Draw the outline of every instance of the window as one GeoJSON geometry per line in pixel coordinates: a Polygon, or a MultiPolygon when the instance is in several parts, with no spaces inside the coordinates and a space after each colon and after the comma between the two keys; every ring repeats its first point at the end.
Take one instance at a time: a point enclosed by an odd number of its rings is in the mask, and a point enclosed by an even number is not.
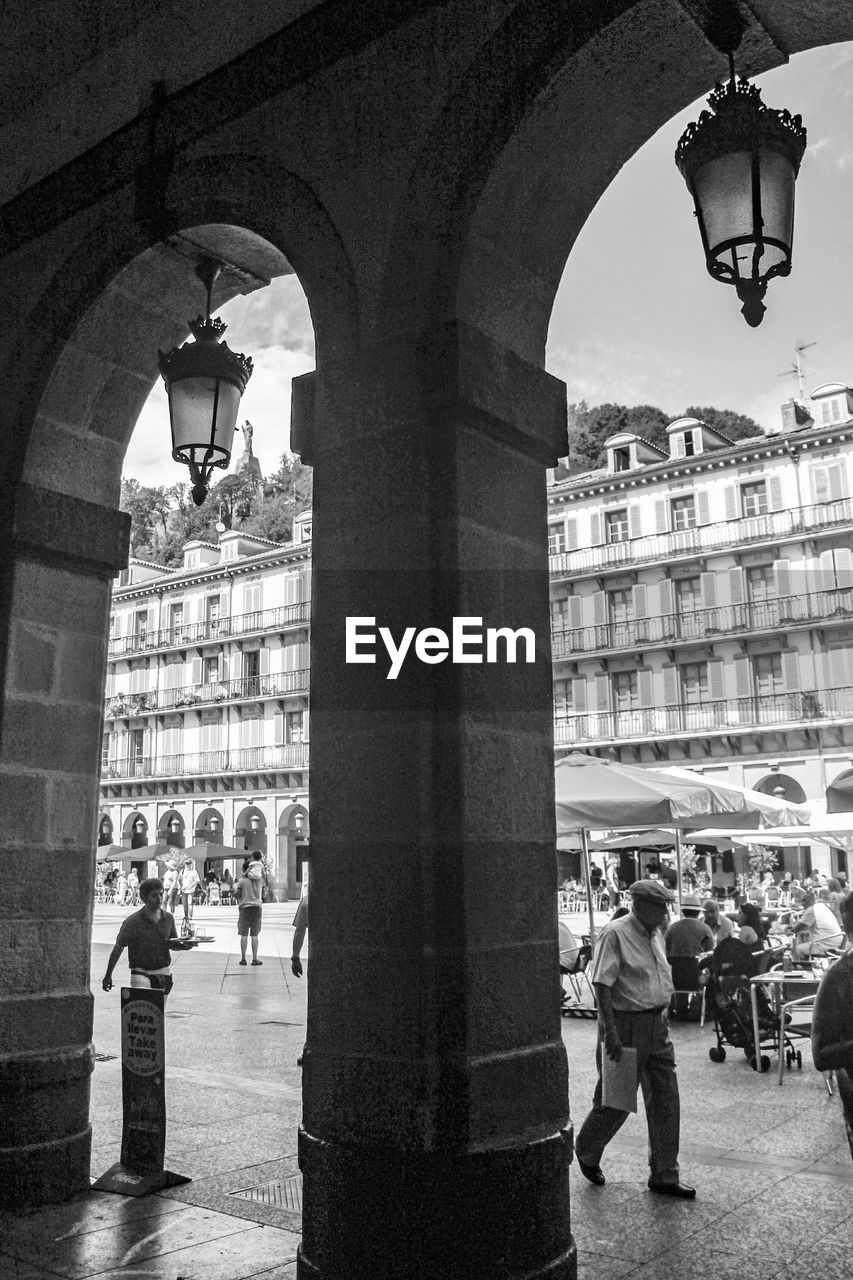
{"type": "Polygon", "coordinates": [[[118,617],[115,612],[111,612],[109,622],[109,638],[115,638],[119,633],[119,624],[118,617]]]}
{"type": "Polygon", "coordinates": [[[621,672],[613,674],[613,689],[614,705],[617,712],[624,712],[636,709],[639,705],[639,697],[638,678],[636,672],[621,672]]]}
{"type": "Polygon", "coordinates": [[[559,679],[554,681],[554,713],[556,718],[565,718],[571,715],[573,710],[573,692],[571,679],[559,679]]]}
{"type": "Polygon", "coordinates": [[[702,604],[701,581],[698,577],[679,579],[674,582],[677,611],[681,614],[690,613],[700,609],[702,604]]]}
{"type": "Polygon", "coordinates": [[[220,749],[221,737],[221,720],[219,711],[203,713],[200,729],[200,749],[203,754],[215,752],[220,749]]]}
{"type": "Polygon", "coordinates": [[[823,402],[821,406],[821,419],[823,424],[835,423],[841,421],[841,402],[839,398],[833,398],[823,402]]]}
{"type": "Polygon", "coordinates": [[[218,595],[208,595],[205,600],[205,618],[212,635],[218,634],[220,621],[221,597],[218,595]]]}
{"type": "Polygon", "coordinates": [[[254,680],[260,675],[260,649],[244,651],[242,658],[242,674],[244,680],[254,680]]]}
{"type": "Polygon", "coordinates": [[[629,470],[631,465],[630,456],[630,448],[626,447],[612,449],[613,465],[613,470],[617,472],[629,470]]]}
{"type": "Polygon", "coordinates": [[[748,568],[746,572],[747,594],[750,604],[760,604],[776,598],[776,579],[773,567],[768,565],[748,568]]]}
{"type": "Polygon", "coordinates": [[[174,631],[178,631],[183,627],[184,621],[184,602],[179,602],[171,605],[170,610],[170,623],[171,627],[174,631]]]}
{"type": "Polygon", "coordinates": [[[611,624],[625,623],[634,619],[633,594],[630,588],[612,590],[608,594],[609,620],[611,624]]]}
{"type": "Polygon", "coordinates": [[[145,743],[146,731],[141,729],[133,729],[129,736],[130,759],[137,764],[143,760],[145,753],[145,743]]]}
{"type": "Polygon", "coordinates": [[[148,609],[137,611],[134,615],[134,635],[136,638],[143,639],[147,633],[148,625],[148,609]]]}
{"type": "Polygon", "coordinates": [[[685,432],[683,438],[683,448],[684,456],[691,457],[695,455],[695,442],[693,429],[685,432]]]}
{"type": "Polygon", "coordinates": [[[241,746],[245,748],[260,746],[261,720],[260,707],[254,706],[245,708],[242,715],[240,729],[241,746]]]}
{"type": "Polygon", "coordinates": [[[768,508],[767,499],[766,482],[762,480],[741,485],[741,501],[742,513],[744,517],[756,516],[765,514],[768,508]]]}
{"type": "Polygon", "coordinates": [[[248,582],[244,585],[243,599],[244,613],[249,614],[259,612],[261,608],[262,589],[262,585],[260,581],[248,582]]]}
{"type": "Polygon", "coordinates": [[[753,657],[753,672],[756,694],[761,695],[770,695],[782,692],[784,684],[783,680],[782,659],[781,653],[759,654],[753,657]]]}
{"type": "Polygon", "coordinates": [[[670,504],[671,510],[671,528],[677,531],[695,528],[697,523],[695,498],[692,494],[672,499],[670,504]]]}
{"type": "Polygon", "coordinates": [[[300,710],[287,712],[285,719],[285,740],[287,744],[296,743],[302,743],[305,739],[304,712],[300,710]]]}
{"type": "Polygon", "coordinates": [[[220,677],[220,660],[217,654],[212,656],[205,656],[202,660],[202,684],[212,684],[217,682],[220,677]]]}
{"type": "Polygon", "coordinates": [[[114,734],[110,731],[105,731],[102,736],[101,753],[101,769],[106,769],[111,759],[114,758],[113,745],[114,734]]]}
{"type": "Polygon", "coordinates": [[[704,703],[708,698],[709,691],[708,668],[707,662],[684,663],[680,668],[682,695],[683,702],[688,705],[695,705],[704,703]]]}
{"type": "Polygon", "coordinates": [[[629,529],[627,508],[622,510],[606,512],[605,519],[606,543],[613,544],[623,542],[629,539],[629,529]]]}
{"type": "Polygon", "coordinates": [[[561,553],[566,550],[566,543],[565,528],[564,524],[551,524],[548,529],[549,549],[549,554],[553,555],[561,553]]]}
{"type": "Polygon", "coordinates": [[[816,466],[812,472],[812,481],[815,503],[824,503],[837,501],[845,497],[846,489],[844,463],[836,462],[816,466]]]}

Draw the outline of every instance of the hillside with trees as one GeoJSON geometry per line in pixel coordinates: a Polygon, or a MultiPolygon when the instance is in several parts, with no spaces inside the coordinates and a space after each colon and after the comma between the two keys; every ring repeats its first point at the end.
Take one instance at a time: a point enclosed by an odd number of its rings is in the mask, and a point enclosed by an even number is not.
{"type": "MultiPolygon", "coordinates": [[[[608,403],[592,407],[584,400],[568,404],[570,457],[573,471],[601,467],[606,463],[605,441],[611,436],[621,432],[629,432],[640,436],[667,452],[668,444],[666,429],[675,419],[658,407],[649,405],[630,406],[608,403]]],[[[690,406],[680,416],[698,418],[733,441],[763,434],[761,428],[753,419],[732,410],[690,406]]]]}
{"type": "Polygon", "coordinates": [[[169,486],[144,486],[132,478],[122,478],[120,509],[130,514],[132,521],[130,555],[169,567],[180,565],[184,543],[196,539],[216,543],[220,537],[215,525],[221,521],[227,529],[238,528],[244,532],[282,543],[291,540],[294,517],[311,506],[313,471],[292,454],[281,456],[278,471],[260,482],[240,473],[226,475],[212,486],[204,504],[197,508],[192,501],[190,484],[179,483],[169,486]]]}

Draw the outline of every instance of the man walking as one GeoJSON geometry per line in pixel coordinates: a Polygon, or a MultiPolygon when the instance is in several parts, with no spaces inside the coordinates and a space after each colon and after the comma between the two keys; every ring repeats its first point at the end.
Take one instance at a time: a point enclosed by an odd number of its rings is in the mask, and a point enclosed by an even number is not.
{"type": "Polygon", "coordinates": [[[680,1182],[678,1156],[680,1121],[680,1103],[673,1046],[669,1036],[667,1014],[674,989],[662,937],[669,906],[676,896],[659,881],[646,879],[634,883],[630,889],[632,908],[630,914],[608,923],[598,937],[591,973],[598,1008],[597,1079],[592,1108],[577,1137],[576,1150],[581,1174],[598,1187],[606,1183],[600,1164],[605,1147],[626,1121],[629,1112],[602,1105],[602,1053],[615,1062],[621,1061],[623,1046],[636,1048],[638,1081],[642,1088],[649,1136],[650,1191],[687,1200],[695,1198],[695,1189],[680,1182]]]}
{"type": "Polygon", "coordinates": [[[238,934],[240,939],[241,957],[239,964],[246,965],[247,942],[251,936],[252,966],[261,966],[263,962],[258,959],[259,934],[261,930],[262,922],[263,869],[261,852],[255,851],[243,864],[243,872],[235,887],[235,898],[238,904],[238,934]]]}
{"type": "Polygon", "coordinates": [[[115,944],[110,954],[102,984],[103,991],[108,992],[112,989],[112,973],[123,951],[127,947],[132,986],[159,989],[167,996],[172,987],[170,951],[175,950],[188,950],[197,945],[196,939],[182,939],[178,937],[174,917],[162,907],[164,892],[163,882],[157,878],[148,878],[140,884],[139,891],[143,905],[140,910],[127,917],[120,927],[115,944]]]}

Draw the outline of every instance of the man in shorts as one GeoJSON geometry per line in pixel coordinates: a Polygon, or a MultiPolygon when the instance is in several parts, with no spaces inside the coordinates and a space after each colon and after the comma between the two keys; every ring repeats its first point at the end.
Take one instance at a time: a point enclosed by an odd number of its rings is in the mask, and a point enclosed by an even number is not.
{"type": "Polygon", "coordinates": [[[163,909],[164,885],[160,878],[148,878],[140,884],[139,891],[143,906],[125,919],[119,930],[115,944],[110,954],[102,984],[103,990],[108,993],[112,988],[112,973],[123,951],[127,947],[132,987],[159,988],[167,996],[172,986],[170,951],[188,950],[197,945],[196,939],[178,937],[173,915],[163,909]]]}
{"type": "Polygon", "coordinates": [[[263,867],[261,853],[256,851],[243,864],[243,872],[235,887],[235,898],[238,904],[238,921],[237,928],[240,941],[241,954],[240,965],[246,965],[247,940],[251,937],[252,957],[252,966],[260,966],[263,962],[258,959],[258,939],[262,924],[263,867]]]}

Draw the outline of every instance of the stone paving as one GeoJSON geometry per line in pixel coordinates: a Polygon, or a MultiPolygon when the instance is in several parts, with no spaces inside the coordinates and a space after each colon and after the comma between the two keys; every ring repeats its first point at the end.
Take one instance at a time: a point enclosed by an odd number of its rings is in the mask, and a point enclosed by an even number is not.
{"type": "MultiPolygon", "coordinates": [[[[0,1278],[6,1280],[292,1280],[299,1234],[296,1133],[301,1107],[299,1068],[295,1065],[305,1034],[305,985],[288,972],[294,903],[266,908],[261,944],[262,968],[240,967],[233,911],[211,909],[200,916],[217,941],[177,959],[166,1019],[168,1124],[166,1165],[192,1181],[137,1200],[100,1191],[32,1214],[0,1216],[0,1278]],[[292,1192],[289,1201],[270,1199],[269,1188],[292,1192]]],[[[724,1064],[711,1063],[707,1049],[715,1042],[711,1026],[677,1022],[673,1027],[682,1097],[682,1176],[699,1190],[696,1202],[673,1202],[648,1193],[643,1102],[605,1153],[606,1187],[591,1187],[572,1166],[572,1211],[580,1280],[728,1280],[848,1280],[853,1272],[853,1169],[837,1097],[830,1097],[804,1043],[804,1069],[787,1071],[781,1087],[774,1071],[754,1073],[741,1051],[729,1048],[724,1064]]],[[[93,1180],[118,1160],[121,1121],[118,986],[127,979],[121,963],[110,996],[100,991],[100,978],[122,913],[116,908],[97,908],[93,939],[96,1064],[92,1082],[93,1180]]],[[[573,1018],[562,1021],[571,1070],[570,1097],[576,1127],[586,1114],[594,1081],[595,1022],[573,1018]]]]}

